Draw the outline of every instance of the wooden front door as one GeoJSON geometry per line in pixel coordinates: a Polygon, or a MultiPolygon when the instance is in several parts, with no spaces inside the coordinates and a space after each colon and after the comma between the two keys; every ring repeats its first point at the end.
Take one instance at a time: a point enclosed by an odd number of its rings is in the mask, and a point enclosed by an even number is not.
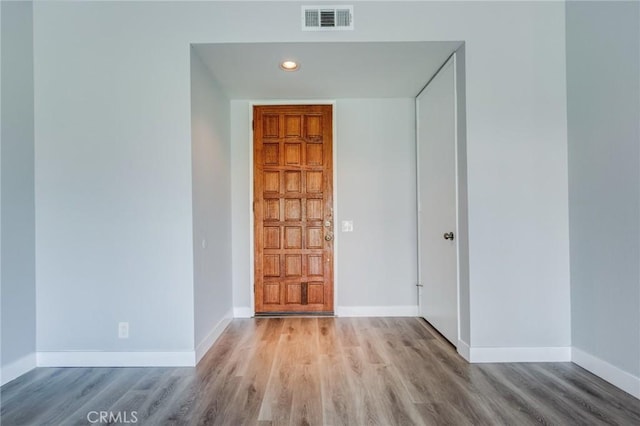
{"type": "Polygon", "coordinates": [[[255,314],[308,312],[333,313],[333,191],[332,156],[332,105],[280,105],[276,106],[254,106],[254,193],[255,255],[255,314]]]}

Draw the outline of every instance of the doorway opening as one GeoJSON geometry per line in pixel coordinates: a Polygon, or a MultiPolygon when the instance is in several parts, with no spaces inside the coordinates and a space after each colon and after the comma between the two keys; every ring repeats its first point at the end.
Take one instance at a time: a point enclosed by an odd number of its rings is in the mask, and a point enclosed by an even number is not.
{"type": "MultiPolygon", "coordinates": [[[[332,312],[339,316],[420,316],[419,296],[415,286],[418,282],[416,183],[415,128],[415,99],[424,85],[455,51],[464,59],[464,41],[413,41],[406,42],[234,43],[197,44],[192,46],[230,104],[231,184],[233,259],[231,267],[234,317],[249,317],[263,312],[256,300],[257,285],[255,252],[257,233],[254,212],[254,156],[251,123],[254,105],[334,104],[333,121],[338,123],[334,137],[334,209],[332,219],[334,223],[333,283],[332,312]],[[284,73],[279,66],[283,59],[294,59],[301,65],[296,73],[284,73]]],[[[303,302],[305,293],[307,303],[320,293],[317,286],[312,293],[308,258],[306,278],[304,260],[283,251],[276,254],[291,257],[262,259],[263,276],[262,301],[277,301],[303,302]],[[299,274],[302,278],[283,294],[280,284],[265,289],[265,278],[287,280],[299,274]]],[[[462,244],[459,249],[459,339],[469,342],[468,257],[462,244]]],[[[456,194],[458,216],[455,240],[459,245],[466,241],[466,164],[463,148],[456,159],[457,177],[465,187],[456,194]]],[[[286,230],[268,229],[261,243],[275,246],[275,235],[282,248],[288,237],[292,247],[304,247],[296,239],[309,238],[301,230],[286,230]]],[[[464,103],[457,94],[458,150],[463,143],[464,103]]],[[[277,213],[296,216],[297,202],[291,201],[277,213]]],[[[464,71],[456,73],[456,87],[464,92],[464,71]]],[[[290,155],[296,156],[296,148],[291,148],[290,155]]]]}
{"type": "Polygon", "coordinates": [[[306,313],[333,314],[334,215],[333,206],[333,105],[256,105],[253,109],[253,154],[254,185],[253,189],[254,235],[254,289],[256,314],[285,314],[306,313]]]}

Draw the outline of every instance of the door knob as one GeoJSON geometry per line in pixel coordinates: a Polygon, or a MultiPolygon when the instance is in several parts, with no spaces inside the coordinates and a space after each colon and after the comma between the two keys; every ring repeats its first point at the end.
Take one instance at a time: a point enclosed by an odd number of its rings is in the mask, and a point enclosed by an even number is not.
{"type": "Polygon", "coordinates": [[[448,232],[450,233],[444,233],[444,239],[449,240],[454,240],[454,233],[452,232],[448,232]]]}
{"type": "Polygon", "coordinates": [[[332,241],[333,237],[333,233],[330,232],[326,234],[324,238],[327,241],[332,241]]]}

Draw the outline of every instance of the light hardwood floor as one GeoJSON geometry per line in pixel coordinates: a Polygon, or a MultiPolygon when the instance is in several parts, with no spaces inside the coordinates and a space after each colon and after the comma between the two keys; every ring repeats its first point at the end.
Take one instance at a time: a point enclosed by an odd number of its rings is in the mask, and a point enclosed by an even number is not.
{"type": "Polygon", "coordinates": [[[196,368],[39,368],[2,387],[1,425],[88,425],[98,414],[87,417],[90,412],[108,411],[132,419],[134,411],[137,424],[150,425],[398,425],[527,425],[531,424],[580,425],[616,424],[621,425],[640,425],[640,400],[636,399],[571,363],[509,364],[467,364],[425,321],[415,318],[288,318],[235,319],[196,368]]]}

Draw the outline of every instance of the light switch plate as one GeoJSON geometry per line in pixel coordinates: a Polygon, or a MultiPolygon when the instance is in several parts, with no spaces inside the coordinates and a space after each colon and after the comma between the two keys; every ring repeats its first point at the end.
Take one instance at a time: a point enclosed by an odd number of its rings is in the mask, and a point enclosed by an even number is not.
{"type": "Polygon", "coordinates": [[[129,323],[127,322],[119,322],[118,327],[118,337],[121,339],[128,339],[129,337],[129,323]]]}
{"type": "Polygon", "coordinates": [[[353,232],[353,221],[351,220],[343,220],[341,223],[341,228],[342,232],[353,232]]]}

